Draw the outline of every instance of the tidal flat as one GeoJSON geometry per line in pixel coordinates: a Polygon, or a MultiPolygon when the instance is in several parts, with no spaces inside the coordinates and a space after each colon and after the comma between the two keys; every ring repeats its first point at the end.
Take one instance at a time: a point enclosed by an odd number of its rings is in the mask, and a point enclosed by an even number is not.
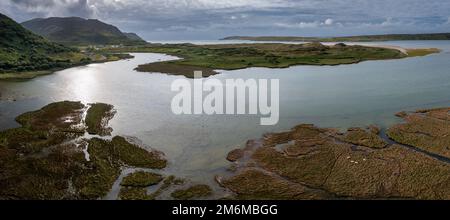
{"type": "Polygon", "coordinates": [[[385,199],[423,199],[427,200],[444,199],[450,199],[450,167],[448,153],[449,139],[450,108],[422,110],[407,115],[399,114],[405,117],[406,122],[394,126],[388,130],[389,139],[380,133],[380,129],[374,126],[366,128],[350,128],[345,133],[335,129],[325,128],[319,128],[310,124],[299,125],[286,132],[266,134],[263,138],[249,141],[244,149],[235,150],[230,152],[228,158],[233,164],[233,174],[225,177],[221,176],[216,177],[217,182],[233,192],[235,199],[385,199]]]}
{"type": "MultiPolygon", "coordinates": [[[[265,134],[261,139],[248,141],[245,148],[231,151],[226,158],[232,163],[226,177],[223,173],[216,175],[216,182],[230,192],[224,199],[416,199],[450,199],[450,168],[448,151],[449,139],[450,108],[438,108],[400,114],[407,122],[392,126],[386,133],[374,125],[364,128],[350,128],[344,132],[329,128],[319,128],[310,124],[301,124],[285,132],[265,134]]],[[[210,185],[196,184],[188,180],[138,169],[162,170],[168,166],[163,152],[144,149],[126,138],[118,136],[107,138],[100,136],[85,136],[89,127],[85,122],[88,117],[96,117],[96,128],[104,128],[112,117],[109,113],[113,107],[102,103],[85,105],[80,102],[65,101],[50,104],[39,110],[20,115],[16,119],[23,127],[0,131],[0,199],[97,199],[105,197],[119,178],[124,168],[132,168],[136,170],[121,179],[118,200],[154,200],[165,194],[171,198],[183,200],[209,198],[214,192],[210,185]]]]}
{"type": "Polygon", "coordinates": [[[109,108],[103,110],[103,113],[88,110],[105,104],[93,104],[89,107],[79,102],[64,101],[48,105],[39,110],[19,115],[16,120],[23,126],[21,127],[0,132],[0,168],[1,172],[0,197],[4,199],[97,199],[106,195],[119,175],[122,166],[140,166],[161,169],[167,165],[162,153],[155,151],[149,152],[132,143],[128,142],[125,138],[117,136],[110,139],[102,139],[98,137],[85,138],[86,128],[83,117],[87,111],[86,118],[101,116],[104,118],[96,120],[95,128],[103,128],[105,123],[110,117],[107,113],[109,108]]]}
{"type": "Polygon", "coordinates": [[[182,190],[171,186],[186,187],[188,182],[174,176],[165,177],[161,174],[139,171],[139,169],[161,170],[168,166],[163,152],[143,148],[131,140],[121,136],[107,137],[110,133],[101,133],[112,128],[107,128],[108,122],[114,115],[113,106],[102,103],[97,103],[86,105],[79,102],[64,101],[50,104],[39,110],[22,114],[15,119],[23,127],[0,131],[0,199],[39,199],[43,200],[64,199],[103,199],[111,190],[114,184],[119,178],[123,170],[132,168],[136,171],[123,178],[120,184],[121,189],[117,199],[134,200],[155,199],[167,190],[173,191],[173,198],[191,199],[200,196],[208,196],[212,194],[210,187],[206,185],[198,185],[182,190]],[[159,184],[159,188],[149,194],[147,188],[159,184]]]}

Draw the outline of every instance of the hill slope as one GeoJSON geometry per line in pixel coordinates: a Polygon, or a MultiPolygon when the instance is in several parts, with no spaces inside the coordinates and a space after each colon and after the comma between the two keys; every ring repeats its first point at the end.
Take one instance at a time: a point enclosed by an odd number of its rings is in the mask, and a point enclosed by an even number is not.
{"type": "Polygon", "coordinates": [[[33,78],[40,75],[49,74],[57,70],[90,63],[112,61],[131,58],[129,54],[120,54],[104,53],[92,50],[80,51],[77,49],[64,46],[63,45],[51,42],[44,38],[33,33],[3,14],[0,14],[0,80],[9,79],[19,79],[21,80],[33,78]]]}
{"type": "Polygon", "coordinates": [[[68,63],[64,60],[57,60],[52,58],[53,55],[63,53],[70,53],[75,52],[75,50],[49,41],[27,30],[17,23],[8,17],[0,13],[0,72],[11,72],[30,71],[48,69],[54,67],[62,67],[68,63]]]}
{"type": "Polygon", "coordinates": [[[142,38],[135,33],[125,33],[124,31],[124,35],[128,37],[129,39],[139,41],[144,41],[142,38]]]}
{"type": "Polygon", "coordinates": [[[51,18],[41,18],[35,19],[22,23],[23,26],[31,31],[48,39],[60,43],[73,45],[74,44],[78,45],[97,44],[105,45],[120,44],[133,44],[146,43],[142,39],[135,34],[131,33],[123,33],[115,26],[107,24],[95,19],[87,19],[76,17],[53,17],[51,18]]]}

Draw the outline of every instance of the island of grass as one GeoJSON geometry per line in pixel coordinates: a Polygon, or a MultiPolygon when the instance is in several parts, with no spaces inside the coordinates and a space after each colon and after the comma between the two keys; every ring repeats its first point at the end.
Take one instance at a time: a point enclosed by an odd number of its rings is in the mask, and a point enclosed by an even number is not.
{"type": "Polygon", "coordinates": [[[202,71],[205,77],[218,73],[216,70],[233,70],[254,67],[279,68],[285,68],[296,65],[329,65],[352,64],[370,60],[381,60],[405,58],[411,56],[421,56],[439,52],[439,49],[416,49],[409,54],[409,50],[401,50],[394,48],[387,48],[352,45],[352,46],[341,43],[331,46],[324,45],[320,43],[290,44],[260,43],[262,44],[234,44],[212,45],[172,44],[163,45],[159,44],[150,44],[146,46],[119,48],[112,49],[107,52],[119,52],[123,51],[132,52],[149,52],[162,53],[177,56],[183,58],[179,60],[153,63],[140,65],[135,69],[138,71],[164,73],[175,75],[183,75],[192,79],[194,70],[202,71]]]}
{"type": "Polygon", "coordinates": [[[85,121],[87,128],[88,129],[86,129],[89,134],[105,136],[110,134],[112,129],[106,126],[111,118],[114,116],[115,112],[112,105],[101,103],[94,103],[96,104],[91,104],[91,105],[88,110],[86,116],[85,121]]]}
{"type": "Polygon", "coordinates": [[[387,140],[384,135],[380,135],[380,129],[372,126],[368,128],[352,128],[343,133],[335,129],[318,128],[313,125],[299,125],[286,132],[268,134],[258,141],[249,141],[244,149],[235,157],[237,151],[231,151],[229,157],[233,158],[234,174],[230,177],[216,177],[218,183],[235,193],[234,198],[239,199],[281,199],[285,200],[300,199],[442,199],[450,199],[450,175],[449,152],[448,147],[450,143],[449,134],[450,108],[423,110],[409,114],[407,113],[397,114],[405,118],[406,123],[396,125],[389,129],[387,135],[394,140],[387,140]],[[251,156],[242,158],[243,154],[251,156]]]}
{"type": "MultiPolygon", "coordinates": [[[[80,102],[66,102],[51,103],[39,110],[23,114],[16,119],[23,127],[0,131],[0,199],[98,199],[104,197],[111,189],[114,183],[119,176],[123,166],[157,169],[165,168],[167,162],[163,157],[162,153],[154,150],[150,151],[130,142],[126,138],[118,136],[108,139],[93,138],[89,139],[82,137],[86,132],[83,116],[89,108],[80,102]]],[[[104,117],[101,121],[108,121],[104,117]]],[[[87,112],[88,118],[91,113],[87,112]]],[[[105,117],[110,117],[101,113],[105,117]]],[[[102,106],[105,104],[96,104],[102,106]]]]}
{"type": "Polygon", "coordinates": [[[122,186],[133,187],[145,187],[158,184],[158,183],[162,181],[163,179],[162,175],[158,174],[141,171],[138,171],[127,176],[123,179],[120,185],[122,186]]]}
{"type": "Polygon", "coordinates": [[[163,176],[158,174],[141,171],[137,171],[139,172],[132,173],[127,176],[123,178],[122,182],[119,184],[122,186],[119,193],[119,199],[124,200],[153,200],[158,194],[148,194],[146,187],[158,184],[163,180],[163,176]]]}
{"type": "Polygon", "coordinates": [[[127,176],[122,180],[121,185],[122,186],[119,193],[118,198],[122,200],[154,200],[160,196],[174,186],[180,186],[186,183],[184,179],[177,178],[173,175],[166,177],[163,179],[162,175],[152,173],[148,173],[143,171],[138,171],[127,176]],[[153,185],[160,184],[158,183],[162,182],[156,191],[149,193],[147,187],[153,185]]]}

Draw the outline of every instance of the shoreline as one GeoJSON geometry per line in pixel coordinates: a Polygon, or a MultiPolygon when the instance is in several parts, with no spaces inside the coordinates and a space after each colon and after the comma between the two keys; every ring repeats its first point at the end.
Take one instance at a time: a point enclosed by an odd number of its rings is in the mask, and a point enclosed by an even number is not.
{"type": "Polygon", "coordinates": [[[86,66],[92,64],[99,64],[118,61],[122,60],[126,60],[134,58],[134,57],[129,54],[124,53],[123,56],[119,56],[111,58],[112,59],[107,58],[106,60],[100,61],[93,61],[88,63],[84,63],[76,64],[66,67],[62,68],[55,68],[47,70],[31,71],[15,73],[0,73],[0,81],[25,81],[33,79],[37,77],[54,74],[56,72],[77,67],[86,66]]]}

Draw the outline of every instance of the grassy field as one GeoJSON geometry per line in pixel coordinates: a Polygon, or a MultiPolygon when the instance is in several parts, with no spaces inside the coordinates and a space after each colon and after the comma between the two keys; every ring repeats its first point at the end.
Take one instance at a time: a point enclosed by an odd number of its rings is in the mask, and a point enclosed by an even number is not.
{"type": "MultiPolygon", "coordinates": [[[[294,44],[272,44],[237,44],[215,45],[170,44],[150,44],[146,46],[118,48],[108,49],[108,52],[147,52],[162,53],[177,56],[183,58],[179,60],[146,64],[138,66],[136,70],[144,72],[156,72],[177,75],[182,75],[193,78],[193,70],[203,70],[205,76],[216,74],[215,70],[233,70],[254,67],[281,68],[286,68],[295,65],[332,65],[351,64],[369,60],[380,60],[405,58],[410,56],[395,49],[359,46],[355,45],[351,46],[343,44],[337,44],[333,46],[328,46],[318,43],[294,44]]],[[[428,48],[427,50],[417,50],[413,51],[413,55],[425,55],[437,52],[428,48]]]]}

